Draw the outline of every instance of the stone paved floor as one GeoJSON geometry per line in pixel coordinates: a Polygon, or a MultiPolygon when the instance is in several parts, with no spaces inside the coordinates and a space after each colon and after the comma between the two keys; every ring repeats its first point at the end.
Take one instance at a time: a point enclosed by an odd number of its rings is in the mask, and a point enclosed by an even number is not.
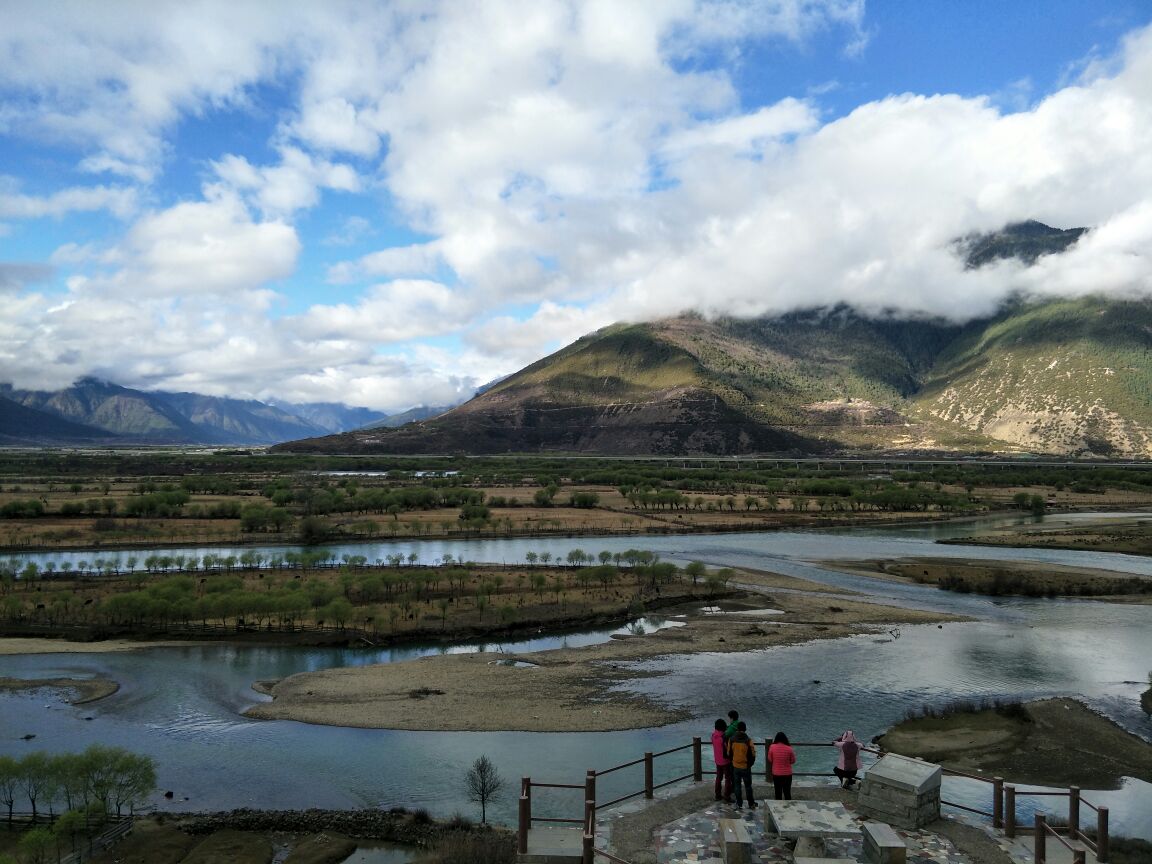
{"type": "MultiPolygon", "coordinates": [[[[741,819],[748,824],[754,845],[753,864],[790,864],[793,860],[792,843],[764,831],[764,808],[738,810],[734,805],[725,805],[719,802],[658,828],[654,833],[657,864],[723,864],[723,853],[720,846],[718,823],[721,818],[741,819]]],[[[907,860],[912,864],[969,864],[969,860],[955,849],[948,840],[930,832],[896,829],[908,846],[907,860]]],[[[830,839],[826,843],[826,857],[864,862],[862,839],[830,839]]]]}
{"type": "MultiPolygon", "coordinates": [[[[738,818],[748,823],[754,842],[753,864],[793,864],[792,843],[765,833],[763,803],[756,809],[737,810],[734,805],[708,802],[695,811],[660,826],[654,830],[656,864],[723,864],[723,853],[720,847],[718,821],[723,818],[738,818]]],[[[908,846],[907,861],[911,864],[973,864],[946,838],[928,831],[912,831],[894,828],[908,846]]],[[[992,828],[988,820],[949,809],[943,818],[979,829],[1018,864],[1035,864],[1028,838],[1009,840],[992,828]]],[[[611,841],[612,823],[617,819],[643,810],[651,804],[640,797],[603,811],[599,816],[598,846],[613,852],[611,841]]],[[[827,857],[864,862],[861,839],[827,840],[827,857]]],[[[667,789],[657,791],[657,801],[673,797],[684,789],[667,789]]],[[[850,802],[844,805],[861,821],[850,802]]]]}

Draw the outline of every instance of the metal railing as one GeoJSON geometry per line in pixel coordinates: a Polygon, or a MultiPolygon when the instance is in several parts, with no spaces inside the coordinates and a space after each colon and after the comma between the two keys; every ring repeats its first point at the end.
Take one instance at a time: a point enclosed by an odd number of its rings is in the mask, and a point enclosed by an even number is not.
{"type": "MultiPolygon", "coordinates": [[[[595,811],[641,796],[651,800],[658,789],[689,779],[696,783],[703,780],[703,743],[701,737],[693,737],[690,743],[658,752],[645,752],[641,758],[600,770],[588,770],[583,784],[562,784],[537,782],[528,777],[522,777],[518,824],[518,851],[527,854],[528,834],[533,822],[578,825],[582,826],[585,864],[592,864],[593,855],[618,864],[628,864],[605,851],[595,848],[595,811]],[[584,812],[582,818],[560,818],[537,816],[532,813],[532,792],[534,788],[584,790],[584,812]],[[597,778],[643,765],[643,783],[641,788],[602,802],[597,800],[597,778]],[[687,750],[692,750],[691,770],[658,783],[655,779],[655,761],[687,750]]],[[[994,827],[1003,830],[1008,838],[1016,837],[1016,801],[1018,793],[1034,797],[1068,797],[1068,840],[1082,843],[1092,851],[1100,864],[1107,864],[1109,853],[1109,813],[1107,807],[1098,807],[1082,797],[1080,787],[1070,787],[1067,792],[1036,789],[1021,789],[999,777],[990,778],[953,769],[944,769],[944,774],[987,783],[991,786],[991,808],[985,810],[941,798],[941,804],[990,818],[994,827]],[[1094,840],[1080,828],[1081,804],[1097,813],[1096,835],[1094,840]]],[[[797,742],[790,745],[795,748],[830,748],[836,745],[826,742],[797,742]]],[[[832,772],[796,772],[793,776],[806,777],[834,776],[832,772]]],[[[1075,851],[1045,820],[1044,836],[1051,832],[1064,844],[1075,851]]],[[[861,747],[861,752],[881,758],[885,753],[877,748],[861,747]]],[[[770,762],[765,757],[763,775],[766,780],[771,778],[770,762]]],[[[1037,864],[1041,864],[1042,841],[1038,839],[1037,864]]],[[[763,739],[763,747],[767,750],[769,739],[763,739]]]]}
{"type": "MultiPolygon", "coordinates": [[[[1021,789],[1012,784],[1004,784],[1003,789],[1003,803],[1004,823],[1002,827],[1007,837],[1011,838],[1016,836],[1017,823],[1016,816],[1016,798],[1019,793],[1034,797],[1068,797],[1068,835],[1070,840],[1082,843],[1093,852],[1099,864],[1107,864],[1110,853],[1109,830],[1109,811],[1107,807],[1097,806],[1083,798],[1079,787],[1073,786],[1066,791],[1054,791],[1034,789],[1021,789]],[[1096,834],[1094,839],[1081,829],[1081,804],[1096,813],[1096,834]]],[[[1041,864],[1042,843],[1041,832],[1037,828],[1037,864],[1041,864]]],[[[1047,823],[1047,817],[1043,817],[1045,821],[1046,833],[1055,833],[1056,829],[1047,823]]],[[[1073,848],[1061,838],[1061,842],[1073,848]]],[[[1043,814],[1036,814],[1038,820],[1043,814]]]]}
{"type": "MultiPolygon", "coordinates": [[[[533,823],[579,824],[584,827],[585,859],[591,864],[590,853],[618,863],[622,860],[602,850],[594,849],[595,827],[595,812],[641,796],[647,799],[654,798],[656,790],[690,779],[694,782],[703,781],[703,743],[701,737],[694,737],[690,743],[658,752],[647,752],[640,758],[605,769],[587,771],[584,785],[536,782],[529,777],[522,777],[518,819],[518,849],[521,854],[527,854],[528,833],[533,823]],[[535,816],[532,807],[532,789],[551,789],[584,790],[585,813],[582,819],[535,816]],[[643,765],[643,779],[641,787],[609,800],[597,801],[597,778],[643,765]],[[655,781],[656,760],[689,750],[692,754],[690,771],[659,782],[655,781]]],[[[825,742],[800,742],[792,744],[793,748],[808,747],[832,748],[834,744],[825,742]]],[[[833,776],[832,772],[797,772],[794,776],[833,776]]],[[[874,748],[861,747],[861,751],[878,756],[883,754],[874,748]]],[[[763,777],[771,778],[770,766],[765,757],[763,777]]],[[[770,743],[769,739],[763,739],[765,752],[770,743]]]]}

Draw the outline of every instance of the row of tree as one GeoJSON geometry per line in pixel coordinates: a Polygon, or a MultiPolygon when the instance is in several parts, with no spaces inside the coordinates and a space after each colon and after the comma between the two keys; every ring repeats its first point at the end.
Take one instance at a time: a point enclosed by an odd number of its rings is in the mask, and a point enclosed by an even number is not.
{"type": "Polygon", "coordinates": [[[20,758],[0,755],[0,803],[7,809],[7,819],[11,824],[15,812],[26,805],[34,823],[44,814],[51,816],[75,812],[85,815],[106,816],[113,812],[118,816],[144,802],[157,785],[153,759],[115,747],[92,745],[81,753],[53,754],[37,751],[20,758]]]}

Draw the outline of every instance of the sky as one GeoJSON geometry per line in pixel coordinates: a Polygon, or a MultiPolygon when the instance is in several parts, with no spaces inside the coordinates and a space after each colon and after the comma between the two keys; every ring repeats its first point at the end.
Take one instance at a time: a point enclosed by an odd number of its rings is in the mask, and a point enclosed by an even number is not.
{"type": "Polygon", "coordinates": [[[990,313],[1007,295],[1152,294],[1152,4],[1144,0],[645,0],[279,0],[0,0],[0,383],[54,390],[89,375],[134,388],[294,402],[335,402],[387,411],[460,402],[477,388],[612,322],[653,320],[691,310],[709,316],[755,316],[846,301],[866,313],[966,319],[990,313]],[[965,271],[956,253],[955,239],[1027,219],[1092,230],[1066,254],[965,271]]]}

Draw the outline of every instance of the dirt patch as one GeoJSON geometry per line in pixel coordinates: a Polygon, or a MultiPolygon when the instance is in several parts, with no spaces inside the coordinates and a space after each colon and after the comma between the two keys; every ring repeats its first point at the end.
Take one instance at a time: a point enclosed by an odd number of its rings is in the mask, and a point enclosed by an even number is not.
{"type": "Polygon", "coordinates": [[[288,719],[325,725],[441,731],[603,731],[660,726],[687,718],[690,712],[675,704],[658,704],[618,687],[639,674],[626,662],[668,655],[707,652],[744,652],[824,638],[836,638],[873,631],[873,627],[962,620],[957,617],[836,598],[834,602],[818,595],[782,594],[772,598],[760,596],[724,603],[719,614],[705,613],[698,605],[680,610],[682,625],[647,635],[619,638],[599,645],[515,655],[474,654],[430,657],[408,662],[317,671],[292,676],[269,687],[274,701],[249,708],[248,716],[266,719],[288,719]]]}
{"type": "Polygon", "coordinates": [[[992,710],[954,714],[941,718],[917,718],[902,722],[877,740],[885,750],[935,762],[950,768],[1004,778],[1017,783],[1104,789],[1119,789],[1123,777],[1129,776],[1152,782],[1152,745],[1072,699],[1047,699],[1024,704],[1025,711],[1006,716],[992,710]]]}
{"type": "Polygon", "coordinates": [[[342,835],[329,832],[324,832],[307,838],[295,846],[283,864],[337,864],[346,860],[357,848],[356,842],[342,835]]]}
{"type": "Polygon", "coordinates": [[[0,641],[0,656],[9,655],[62,653],[100,653],[136,650],[159,647],[176,647],[201,644],[196,642],[178,641],[139,641],[116,639],[88,642],[68,641],[63,639],[32,637],[2,637],[0,641]]]}
{"type": "Polygon", "coordinates": [[[118,691],[120,685],[116,681],[104,678],[82,679],[66,678],[20,679],[4,677],[0,679],[0,691],[13,692],[46,688],[65,690],[75,695],[68,699],[69,704],[77,705],[95,701],[106,697],[118,691]]]}
{"type": "Polygon", "coordinates": [[[135,822],[132,832],[111,849],[92,859],[93,864],[176,864],[181,864],[192,850],[202,842],[202,838],[190,836],[169,823],[159,823],[153,820],[140,819],[135,822]]]}

